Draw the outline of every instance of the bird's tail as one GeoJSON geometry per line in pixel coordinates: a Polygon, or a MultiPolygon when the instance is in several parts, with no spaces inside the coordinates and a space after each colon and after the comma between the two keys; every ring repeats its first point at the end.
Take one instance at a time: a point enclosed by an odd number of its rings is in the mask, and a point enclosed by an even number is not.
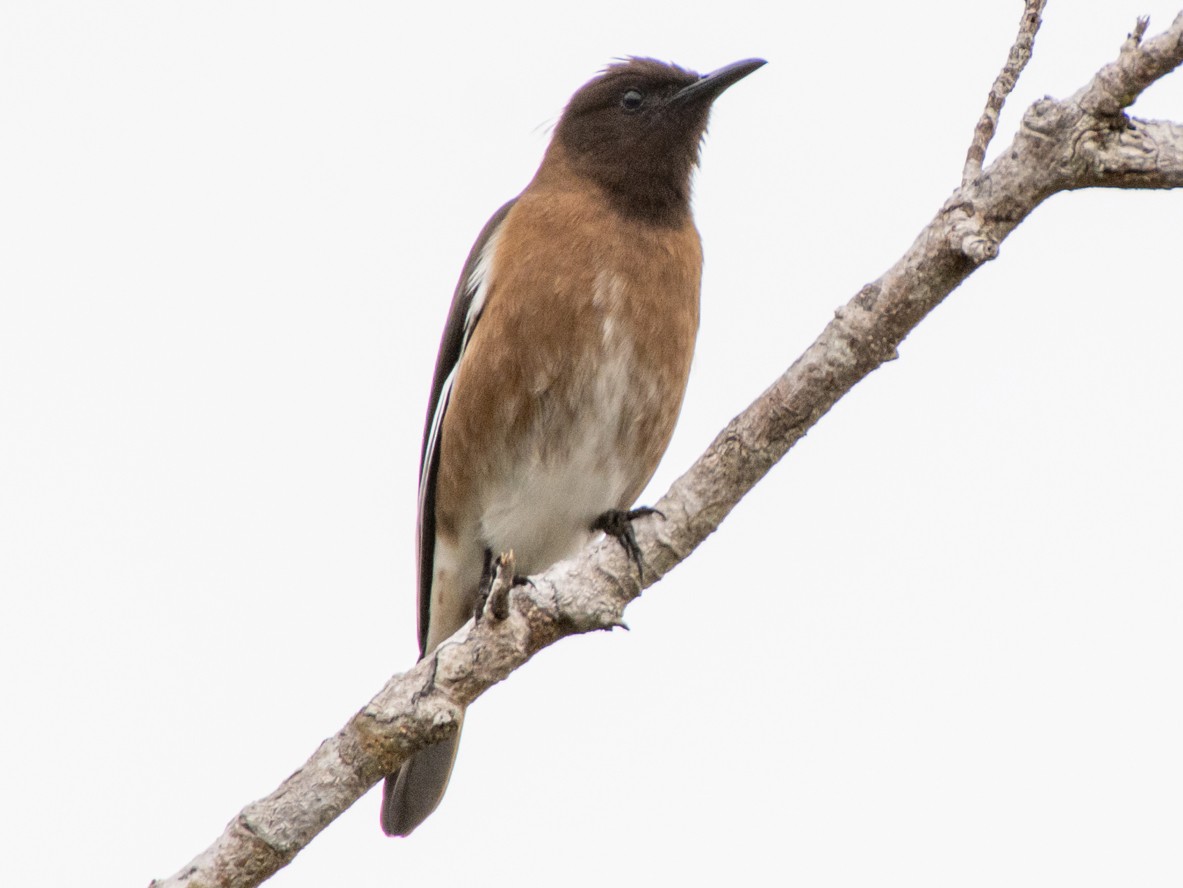
{"type": "Polygon", "coordinates": [[[398,772],[387,777],[384,784],[381,823],[383,831],[389,836],[407,836],[433,812],[441,801],[447,787],[458,747],[460,734],[459,729],[451,738],[420,750],[404,763],[398,772]]]}

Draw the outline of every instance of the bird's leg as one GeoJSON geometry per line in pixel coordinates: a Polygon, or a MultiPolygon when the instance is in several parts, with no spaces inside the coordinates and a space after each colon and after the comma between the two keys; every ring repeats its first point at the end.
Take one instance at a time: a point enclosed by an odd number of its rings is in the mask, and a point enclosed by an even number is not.
{"type": "Polygon", "coordinates": [[[492,550],[486,547],[484,551],[482,574],[476,590],[473,613],[474,623],[480,623],[496,576],[494,565],[492,550]]]}
{"type": "Polygon", "coordinates": [[[534,583],[527,577],[519,575],[515,572],[516,561],[513,551],[503,553],[494,560],[491,550],[486,549],[481,579],[477,589],[477,596],[474,605],[474,621],[479,623],[486,614],[495,621],[507,619],[509,612],[509,593],[514,587],[534,583]]]}
{"type": "Polygon", "coordinates": [[[644,581],[644,565],[642,555],[636,539],[632,523],[635,519],[655,514],[665,517],[663,513],[653,507],[639,507],[627,511],[615,509],[609,510],[600,515],[593,523],[591,529],[602,532],[615,538],[621,545],[630,559],[637,566],[639,579],[644,581]]]}

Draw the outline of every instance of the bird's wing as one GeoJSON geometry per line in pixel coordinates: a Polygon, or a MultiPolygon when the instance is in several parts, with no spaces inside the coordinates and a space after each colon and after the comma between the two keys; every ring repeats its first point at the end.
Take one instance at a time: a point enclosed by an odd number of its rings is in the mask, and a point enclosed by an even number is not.
{"type": "Polygon", "coordinates": [[[417,540],[419,559],[419,590],[418,633],[421,656],[426,654],[435,541],[435,500],[441,429],[453,381],[471,334],[483,311],[489,262],[497,233],[517,198],[500,207],[482,229],[468,256],[456,288],[441,341],[432,384],[422,445],[419,482],[417,540]]]}

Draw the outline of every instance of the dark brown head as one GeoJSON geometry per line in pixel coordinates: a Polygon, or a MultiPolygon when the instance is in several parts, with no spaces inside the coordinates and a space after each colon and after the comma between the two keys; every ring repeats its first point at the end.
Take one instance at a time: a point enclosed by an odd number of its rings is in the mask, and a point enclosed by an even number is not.
{"type": "Polygon", "coordinates": [[[575,93],[561,117],[554,137],[573,171],[598,182],[626,213],[664,222],[680,222],[689,212],[690,181],[713,102],[724,90],[766,63],[758,58],[740,61],[705,76],[651,59],[633,58],[611,65],[575,93]]]}

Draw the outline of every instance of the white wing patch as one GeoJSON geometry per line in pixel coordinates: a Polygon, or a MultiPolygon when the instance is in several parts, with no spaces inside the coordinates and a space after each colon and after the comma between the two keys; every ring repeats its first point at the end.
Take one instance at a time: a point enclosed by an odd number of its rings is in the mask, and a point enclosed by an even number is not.
{"type": "Polygon", "coordinates": [[[494,255],[501,237],[502,226],[498,225],[484,246],[466,282],[465,290],[474,293],[465,317],[463,335],[457,359],[444,381],[433,413],[425,450],[426,458],[423,462],[419,485],[419,501],[421,510],[426,500],[426,487],[430,473],[429,469],[432,463],[439,444],[439,437],[450,396],[450,392],[462,361],[472,332],[483,310],[487,297],[494,255]]]}
{"type": "Polygon", "coordinates": [[[502,235],[503,222],[491,235],[481,251],[467,282],[466,288],[474,293],[465,318],[464,335],[457,366],[461,361],[471,333],[483,310],[487,295],[493,258],[502,235]]]}

